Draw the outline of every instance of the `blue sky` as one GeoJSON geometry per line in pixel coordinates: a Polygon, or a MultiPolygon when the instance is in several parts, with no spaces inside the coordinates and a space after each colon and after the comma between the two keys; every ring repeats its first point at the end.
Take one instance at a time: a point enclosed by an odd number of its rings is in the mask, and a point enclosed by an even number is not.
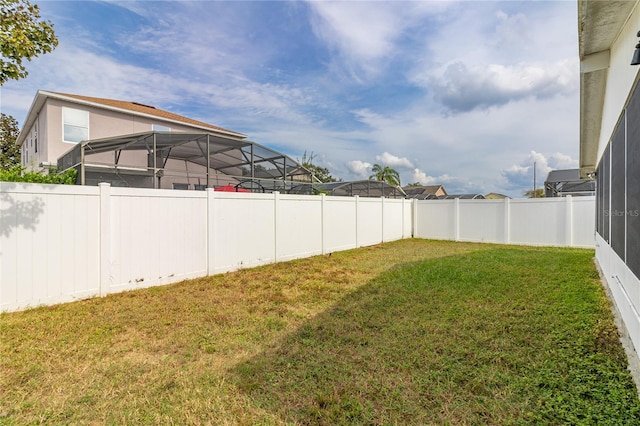
{"type": "Polygon", "coordinates": [[[577,38],[577,1],[422,1],[412,2],[390,1],[309,2],[287,1],[140,1],[112,2],[39,0],[41,15],[52,22],[61,43],[55,51],[29,62],[27,79],[7,82],[1,89],[1,110],[22,122],[38,89],[141,102],[247,134],[249,139],[300,159],[304,152],[315,154],[316,162],[344,180],[368,178],[373,163],[391,166],[400,172],[402,183],[443,184],[449,193],[498,192],[518,197],[533,185],[533,165],[535,161],[539,187],[550,169],[577,168],[579,134],[579,68],[577,38]]]}

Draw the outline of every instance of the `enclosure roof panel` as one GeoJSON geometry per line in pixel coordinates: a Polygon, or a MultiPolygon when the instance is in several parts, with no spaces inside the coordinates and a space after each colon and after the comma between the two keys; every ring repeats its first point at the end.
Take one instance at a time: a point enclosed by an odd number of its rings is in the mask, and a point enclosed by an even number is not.
{"type": "MultiPolygon", "coordinates": [[[[226,168],[248,166],[268,163],[272,169],[277,169],[288,174],[311,174],[293,159],[281,153],[251,141],[228,138],[218,134],[152,131],[81,142],[66,153],[62,157],[70,156],[82,149],[86,156],[108,152],[127,151],[145,151],[149,153],[156,152],[159,157],[187,161],[205,166],[207,165],[207,154],[209,154],[209,165],[213,168],[222,170],[226,168]]],[[[262,165],[262,169],[268,169],[262,165]]]]}

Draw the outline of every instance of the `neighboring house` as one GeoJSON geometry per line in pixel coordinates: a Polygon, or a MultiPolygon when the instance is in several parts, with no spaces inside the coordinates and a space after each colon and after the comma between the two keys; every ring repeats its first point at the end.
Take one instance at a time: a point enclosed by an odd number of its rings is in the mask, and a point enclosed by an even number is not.
{"type": "Polygon", "coordinates": [[[630,65],[638,39],[637,33],[640,28],[640,9],[638,1],[583,1],[578,1],[578,25],[580,66],[580,179],[596,178],[596,260],[609,287],[614,301],[636,350],[640,349],[640,174],[640,105],[639,65],[630,65]]]}
{"type": "Polygon", "coordinates": [[[503,194],[497,193],[491,192],[493,193],[489,193],[484,196],[485,199],[501,199],[512,198],[508,196],[503,194]]]}
{"type": "Polygon", "coordinates": [[[78,184],[95,184],[109,181],[112,185],[156,188],[197,189],[230,185],[253,189],[285,190],[293,184],[283,185],[284,181],[311,181],[310,173],[289,157],[248,140],[243,134],[139,103],[44,91],[39,91],[32,104],[17,141],[21,148],[23,165],[29,169],[37,169],[54,166],[60,169],[75,168],[79,171],[78,184]]]}
{"type": "Polygon", "coordinates": [[[408,186],[403,188],[404,192],[407,194],[407,198],[412,198],[424,200],[427,199],[435,199],[448,195],[443,185],[428,185],[426,186],[408,186]]]}
{"type": "Polygon", "coordinates": [[[580,179],[580,173],[579,169],[570,169],[566,170],[556,170],[550,171],[544,184],[545,192],[545,197],[561,197],[569,195],[574,196],[590,196],[595,195],[595,180],[591,179],[580,179]]]}

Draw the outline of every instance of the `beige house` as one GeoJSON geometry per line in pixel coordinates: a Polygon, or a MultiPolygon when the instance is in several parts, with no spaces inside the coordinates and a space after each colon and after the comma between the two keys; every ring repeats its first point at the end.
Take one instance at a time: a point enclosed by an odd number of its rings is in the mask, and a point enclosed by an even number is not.
{"type": "Polygon", "coordinates": [[[414,198],[423,200],[426,199],[437,199],[448,195],[443,185],[427,185],[425,186],[407,186],[403,188],[404,192],[407,194],[407,198],[414,198]]]}
{"type": "Polygon", "coordinates": [[[289,190],[295,183],[311,181],[309,172],[289,157],[248,140],[243,134],[166,111],[141,103],[43,91],[39,91],[34,100],[17,141],[21,149],[23,166],[33,170],[54,166],[61,170],[72,168],[78,169],[78,183],[92,185],[102,182],[108,182],[115,186],[185,189],[203,189],[210,187],[240,186],[250,190],[289,190]]]}
{"type": "Polygon", "coordinates": [[[512,198],[508,196],[503,194],[492,192],[493,193],[489,193],[484,196],[485,199],[501,199],[512,198]]]}

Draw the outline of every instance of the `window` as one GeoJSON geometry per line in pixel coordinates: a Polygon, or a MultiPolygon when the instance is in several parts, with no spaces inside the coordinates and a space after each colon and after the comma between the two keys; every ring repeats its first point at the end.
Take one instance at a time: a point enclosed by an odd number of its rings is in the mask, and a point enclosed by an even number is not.
{"type": "Polygon", "coordinates": [[[76,143],[89,139],[89,115],[88,111],[85,111],[62,107],[63,119],[63,142],[76,143]]]}
{"type": "Polygon", "coordinates": [[[163,125],[153,124],[152,125],[152,131],[171,131],[171,128],[163,125]]]}

